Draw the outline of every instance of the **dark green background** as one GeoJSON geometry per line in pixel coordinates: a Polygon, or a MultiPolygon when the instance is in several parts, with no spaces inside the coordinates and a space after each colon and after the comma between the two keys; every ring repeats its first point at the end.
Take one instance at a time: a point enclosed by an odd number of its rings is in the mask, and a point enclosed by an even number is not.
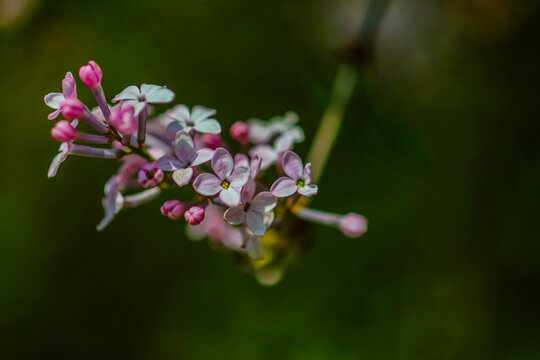
{"type": "MultiPolygon", "coordinates": [[[[61,77],[93,58],[104,68],[104,89],[109,99],[130,84],[165,84],[177,93],[176,103],[215,107],[224,126],[254,116],[265,118],[291,110],[298,112],[309,139],[313,136],[327,102],[338,63],[337,49],[348,41],[361,22],[365,1],[326,0],[90,1],[41,1],[23,23],[0,33],[0,119],[2,166],[0,181],[0,355],[2,359],[430,359],[539,359],[540,353],[538,208],[540,176],[539,116],[540,92],[539,7],[532,1],[393,1],[381,28],[374,68],[364,73],[347,111],[344,125],[313,205],[319,209],[362,213],[370,220],[370,231],[360,239],[347,239],[335,230],[316,226],[313,246],[278,286],[267,289],[239,270],[229,257],[186,239],[182,222],[172,222],[159,214],[160,201],[121,214],[103,234],[94,230],[102,215],[100,200],[104,183],[117,166],[114,162],[70,157],[53,180],[46,179],[46,171],[58,145],[50,138],[44,94],[59,90],[61,77]]],[[[79,97],[91,104],[91,93],[79,83],[79,97]]],[[[308,143],[297,148],[302,156],[308,151],[308,143]]]]}

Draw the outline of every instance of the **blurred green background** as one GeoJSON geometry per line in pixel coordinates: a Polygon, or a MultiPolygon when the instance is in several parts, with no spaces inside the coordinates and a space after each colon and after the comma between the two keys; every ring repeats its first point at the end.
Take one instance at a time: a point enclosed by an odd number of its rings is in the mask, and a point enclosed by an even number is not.
{"type": "MultiPolygon", "coordinates": [[[[0,0],[0,125],[3,160],[0,182],[0,358],[5,359],[438,359],[540,359],[538,203],[540,178],[539,120],[540,7],[537,1],[488,0],[392,0],[377,36],[374,65],[364,72],[345,115],[344,125],[313,204],[319,209],[362,213],[371,221],[368,233],[360,239],[347,239],[334,229],[315,227],[313,246],[276,287],[262,287],[248,274],[242,273],[228,256],[186,239],[183,224],[166,219],[159,212],[160,201],[121,214],[102,234],[94,230],[102,215],[100,200],[104,183],[116,168],[115,162],[70,157],[52,181],[45,174],[59,144],[50,138],[44,94],[60,90],[62,76],[94,58],[104,70],[104,88],[109,99],[130,84],[165,84],[177,93],[175,102],[216,108],[224,127],[252,116],[265,118],[291,110],[298,112],[309,139],[313,136],[329,98],[332,81],[340,62],[337,50],[352,40],[361,25],[367,2],[363,0],[284,0],[262,1],[232,0],[74,1],[0,0]]],[[[91,104],[91,93],[78,82],[80,98],[91,104]]],[[[306,155],[309,141],[296,149],[306,155]]]]}

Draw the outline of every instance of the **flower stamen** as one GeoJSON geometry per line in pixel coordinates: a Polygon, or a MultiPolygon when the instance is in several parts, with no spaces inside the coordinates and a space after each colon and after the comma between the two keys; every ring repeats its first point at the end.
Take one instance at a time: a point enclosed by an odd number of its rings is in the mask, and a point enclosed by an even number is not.
{"type": "Polygon", "coordinates": [[[230,183],[228,181],[224,180],[223,180],[221,184],[221,187],[225,188],[223,189],[228,189],[230,185],[230,183]]]}

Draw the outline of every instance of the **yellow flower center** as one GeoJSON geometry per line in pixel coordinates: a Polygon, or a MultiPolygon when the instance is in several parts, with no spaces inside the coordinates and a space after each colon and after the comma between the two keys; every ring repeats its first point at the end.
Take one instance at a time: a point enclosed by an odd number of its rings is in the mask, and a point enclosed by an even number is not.
{"type": "Polygon", "coordinates": [[[223,189],[228,189],[230,185],[230,183],[228,181],[224,180],[223,180],[221,184],[221,187],[225,188],[223,189]]]}
{"type": "Polygon", "coordinates": [[[301,179],[297,181],[297,186],[301,188],[302,188],[306,185],[305,184],[304,180],[301,180],[301,179]]]}

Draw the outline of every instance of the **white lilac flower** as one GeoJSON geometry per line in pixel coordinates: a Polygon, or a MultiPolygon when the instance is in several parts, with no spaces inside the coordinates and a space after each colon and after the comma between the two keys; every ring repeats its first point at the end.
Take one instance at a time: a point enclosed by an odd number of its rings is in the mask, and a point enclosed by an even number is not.
{"type": "Polygon", "coordinates": [[[218,121],[212,118],[216,113],[216,110],[207,108],[202,106],[196,106],[190,111],[186,105],[176,105],[172,110],[167,111],[166,115],[174,120],[174,121],[169,124],[168,131],[169,132],[173,131],[175,133],[179,130],[191,131],[193,129],[200,133],[213,134],[217,134],[221,133],[221,127],[218,121]]]}
{"type": "Polygon", "coordinates": [[[60,108],[65,99],[77,99],[76,84],[75,80],[71,72],[68,72],[62,81],[62,93],[53,92],[46,95],[44,99],[46,105],[56,110],[48,115],[49,120],[55,119],[61,112],[60,108]]]}
{"type": "Polygon", "coordinates": [[[169,155],[165,155],[156,160],[154,164],[163,171],[173,171],[173,179],[178,186],[184,186],[190,182],[194,172],[193,167],[204,163],[211,160],[214,154],[213,150],[206,148],[194,151],[194,144],[190,135],[185,131],[179,131],[176,135],[173,145],[173,149],[176,157],[169,155]]]}
{"type": "Polygon", "coordinates": [[[268,191],[261,192],[255,196],[256,187],[254,182],[248,181],[242,189],[240,205],[232,207],[226,210],[224,214],[224,219],[229,223],[233,225],[238,225],[245,224],[256,236],[263,236],[266,231],[263,214],[272,211],[277,204],[277,199],[268,191]]]}
{"type": "Polygon", "coordinates": [[[125,89],[112,100],[112,102],[125,101],[131,103],[135,108],[135,115],[139,115],[147,104],[160,104],[172,102],[176,94],[165,86],[142,84],[140,88],[134,85],[130,86],[125,89]]]}
{"type": "Polygon", "coordinates": [[[295,143],[302,143],[305,139],[305,135],[303,129],[298,125],[296,125],[298,121],[298,115],[290,110],[283,116],[275,116],[268,121],[264,121],[259,119],[252,119],[248,120],[249,138],[250,143],[261,144],[268,143],[274,136],[282,134],[288,134],[293,139],[295,143]]]}
{"type": "Polygon", "coordinates": [[[240,201],[240,191],[243,185],[247,182],[249,175],[249,169],[242,167],[234,168],[234,162],[230,153],[225,148],[219,148],[215,150],[211,163],[211,166],[215,174],[207,173],[200,174],[193,182],[194,189],[201,195],[212,197],[218,195],[220,200],[227,206],[236,206],[240,201]]]}
{"type": "Polygon", "coordinates": [[[309,163],[304,167],[301,159],[293,151],[288,151],[283,155],[282,166],[283,170],[287,176],[281,177],[275,181],[270,190],[273,195],[277,197],[289,197],[297,192],[302,195],[308,197],[317,194],[318,190],[317,185],[311,184],[312,179],[311,168],[311,163],[309,163]]]}

